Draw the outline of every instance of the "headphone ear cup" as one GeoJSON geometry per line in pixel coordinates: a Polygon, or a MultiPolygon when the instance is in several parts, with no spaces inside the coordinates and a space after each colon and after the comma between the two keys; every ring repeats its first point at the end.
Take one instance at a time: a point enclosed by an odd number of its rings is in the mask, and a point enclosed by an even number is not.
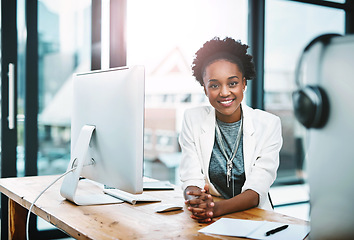
{"type": "Polygon", "coordinates": [[[327,95],[324,90],[320,87],[312,86],[307,86],[298,90],[293,93],[293,103],[295,116],[301,124],[308,128],[322,128],[328,120],[329,112],[329,103],[327,95]]]}
{"type": "MultiPolygon", "coordinates": [[[[314,45],[318,42],[322,42],[323,46],[329,45],[331,39],[334,37],[341,36],[338,34],[325,34],[317,37],[310,42],[304,49],[302,53],[295,69],[295,81],[297,85],[300,89],[294,92],[292,96],[295,116],[301,124],[308,128],[322,128],[326,123],[328,119],[330,110],[329,101],[326,93],[321,87],[317,86],[310,86],[310,85],[303,87],[303,86],[300,80],[300,70],[305,53],[314,45]]],[[[320,59],[322,59],[320,55],[320,59]]],[[[319,62],[316,64],[320,64],[319,62]]]]}

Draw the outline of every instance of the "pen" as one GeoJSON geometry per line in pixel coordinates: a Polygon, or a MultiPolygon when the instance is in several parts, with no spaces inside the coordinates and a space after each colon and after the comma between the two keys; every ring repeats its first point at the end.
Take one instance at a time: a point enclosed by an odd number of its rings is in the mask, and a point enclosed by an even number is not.
{"type": "Polygon", "coordinates": [[[266,236],[268,236],[272,234],[274,234],[287,228],[288,226],[289,225],[285,225],[278,227],[274,229],[270,230],[265,233],[266,236]]]}

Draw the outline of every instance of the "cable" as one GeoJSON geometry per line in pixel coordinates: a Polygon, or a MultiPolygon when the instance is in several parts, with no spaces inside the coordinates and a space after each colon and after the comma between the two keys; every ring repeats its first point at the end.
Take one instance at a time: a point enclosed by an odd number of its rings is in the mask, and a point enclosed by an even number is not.
{"type": "Polygon", "coordinates": [[[66,175],[71,172],[75,170],[78,167],[73,167],[73,168],[67,171],[61,175],[57,178],[42,191],[36,198],[31,205],[28,211],[26,223],[26,239],[29,240],[29,223],[31,212],[32,209],[35,203],[44,193],[46,191],[59,180],[66,175]]]}

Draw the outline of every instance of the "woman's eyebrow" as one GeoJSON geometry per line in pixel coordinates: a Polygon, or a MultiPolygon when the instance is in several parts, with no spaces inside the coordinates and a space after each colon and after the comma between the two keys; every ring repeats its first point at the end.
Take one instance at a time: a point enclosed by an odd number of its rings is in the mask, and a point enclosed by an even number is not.
{"type": "Polygon", "coordinates": [[[214,79],[209,79],[208,82],[218,82],[218,80],[214,79]]]}
{"type": "Polygon", "coordinates": [[[227,79],[230,80],[235,78],[239,79],[239,77],[235,75],[236,76],[231,76],[227,79]]]}
{"type": "MultiPolygon", "coordinates": [[[[236,76],[232,76],[228,77],[228,80],[235,79],[233,78],[241,79],[239,77],[235,75],[236,76]]],[[[218,82],[218,80],[216,79],[212,79],[214,78],[210,79],[209,78],[208,82],[218,82]]]]}

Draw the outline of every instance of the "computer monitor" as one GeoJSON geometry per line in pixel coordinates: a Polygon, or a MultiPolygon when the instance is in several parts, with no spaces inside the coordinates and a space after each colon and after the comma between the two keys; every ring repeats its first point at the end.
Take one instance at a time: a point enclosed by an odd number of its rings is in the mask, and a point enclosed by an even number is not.
{"type": "Polygon", "coordinates": [[[71,160],[68,167],[68,171],[75,167],[77,168],[65,176],[61,189],[62,196],[79,205],[87,205],[114,202],[118,200],[103,193],[90,196],[76,196],[75,194],[80,178],[84,177],[102,184],[132,193],[141,193],[143,189],[143,166],[144,118],[144,103],[145,95],[144,66],[131,66],[76,74],[73,78],[73,109],[71,123],[71,160]]]}

